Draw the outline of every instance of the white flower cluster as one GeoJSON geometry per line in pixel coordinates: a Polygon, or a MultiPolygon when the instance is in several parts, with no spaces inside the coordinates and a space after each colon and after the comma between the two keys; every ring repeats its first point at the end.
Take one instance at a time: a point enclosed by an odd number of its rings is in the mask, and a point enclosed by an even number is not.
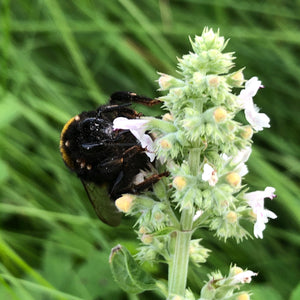
{"type": "Polygon", "coordinates": [[[266,226],[264,224],[268,222],[268,218],[274,219],[277,218],[276,214],[269,210],[264,208],[264,199],[267,198],[273,199],[275,196],[274,191],[275,193],[275,189],[272,187],[268,187],[263,191],[258,191],[247,193],[243,196],[247,201],[249,205],[252,209],[254,214],[255,214],[256,220],[254,227],[254,233],[255,237],[263,238],[263,232],[266,226]]]}
{"type": "Polygon", "coordinates": [[[257,77],[253,77],[248,81],[246,82],[245,87],[240,93],[237,100],[240,105],[242,109],[244,109],[246,119],[253,128],[254,130],[259,131],[263,130],[263,128],[268,128],[270,127],[269,123],[270,121],[269,117],[265,114],[263,113],[259,113],[259,108],[254,104],[253,99],[253,98],[256,94],[259,88],[262,88],[263,86],[257,77]]]}

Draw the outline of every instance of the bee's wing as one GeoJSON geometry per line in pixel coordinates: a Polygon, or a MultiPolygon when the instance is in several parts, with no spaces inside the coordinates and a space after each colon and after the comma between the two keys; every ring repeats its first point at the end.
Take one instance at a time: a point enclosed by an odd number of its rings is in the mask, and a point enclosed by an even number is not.
{"type": "Polygon", "coordinates": [[[114,203],[110,198],[107,188],[104,184],[100,186],[92,182],[88,182],[81,180],[97,215],[100,219],[102,221],[108,225],[113,226],[117,226],[120,224],[122,215],[117,209],[114,203]]]}

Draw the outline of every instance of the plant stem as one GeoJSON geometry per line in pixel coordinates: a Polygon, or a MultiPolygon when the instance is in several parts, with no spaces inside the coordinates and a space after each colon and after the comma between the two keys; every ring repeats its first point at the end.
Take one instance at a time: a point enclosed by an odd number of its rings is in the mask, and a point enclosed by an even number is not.
{"type": "MultiPolygon", "coordinates": [[[[169,283],[168,294],[169,292],[168,300],[171,300],[175,295],[178,296],[184,297],[186,288],[187,276],[188,272],[189,252],[189,247],[191,239],[193,232],[193,223],[194,209],[192,204],[191,207],[182,210],[180,222],[181,230],[176,232],[176,237],[175,248],[174,252],[173,259],[170,263],[169,268],[169,283]]],[[[201,150],[198,148],[194,148],[190,150],[189,157],[189,163],[192,175],[196,176],[200,162],[200,154],[201,150]]]]}
{"type": "Polygon", "coordinates": [[[187,209],[182,212],[181,220],[182,230],[178,231],[177,232],[174,254],[169,276],[169,298],[167,299],[172,299],[173,296],[176,295],[184,297],[186,287],[187,275],[188,271],[189,251],[189,246],[192,234],[192,219],[193,215],[189,212],[191,211],[187,209]]]}

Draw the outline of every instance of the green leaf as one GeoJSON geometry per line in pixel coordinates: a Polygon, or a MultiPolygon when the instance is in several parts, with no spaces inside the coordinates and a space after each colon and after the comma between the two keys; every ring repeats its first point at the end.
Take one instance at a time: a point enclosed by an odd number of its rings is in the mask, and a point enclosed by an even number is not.
{"type": "Polygon", "coordinates": [[[300,283],[298,283],[298,284],[294,289],[291,294],[291,298],[290,296],[289,300],[296,300],[300,299],[300,283]]]}
{"type": "Polygon", "coordinates": [[[113,275],[116,281],[122,289],[129,293],[137,294],[147,290],[153,290],[157,288],[155,280],[146,272],[139,265],[134,259],[126,248],[120,245],[118,245],[112,249],[109,261],[113,275]]]}
{"type": "Polygon", "coordinates": [[[9,176],[9,172],[7,164],[2,160],[0,160],[0,183],[4,182],[9,176]]]}
{"type": "Polygon", "coordinates": [[[254,294],[251,296],[251,300],[263,300],[267,299],[278,300],[283,300],[283,299],[276,289],[275,290],[272,286],[266,285],[252,285],[250,289],[252,294],[254,294]]]}
{"type": "Polygon", "coordinates": [[[8,124],[13,123],[13,121],[21,115],[21,111],[20,106],[17,100],[12,94],[8,93],[6,93],[0,86],[0,100],[1,98],[0,107],[0,128],[6,127],[8,124]]]}
{"type": "Polygon", "coordinates": [[[78,273],[79,278],[81,283],[83,283],[88,292],[92,295],[89,299],[116,299],[120,298],[123,293],[116,285],[109,270],[109,266],[107,262],[108,253],[103,251],[95,250],[90,253],[86,262],[79,268],[78,273]]]}
{"type": "Polygon", "coordinates": [[[151,234],[153,236],[157,237],[161,236],[165,236],[177,230],[175,227],[166,227],[162,229],[157,231],[156,232],[151,234]]]}

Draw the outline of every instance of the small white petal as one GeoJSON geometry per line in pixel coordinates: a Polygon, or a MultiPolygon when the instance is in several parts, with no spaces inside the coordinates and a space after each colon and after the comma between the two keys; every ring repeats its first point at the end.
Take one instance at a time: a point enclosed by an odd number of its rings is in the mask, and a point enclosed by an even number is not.
{"type": "Polygon", "coordinates": [[[265,193],[265,197],[272,199],[275,197],[276,197],[275,192],[275,188],[273,187],[266,187],[264,191],[265,193]]]}
{"type": "Polygon", "coordinates": [[[250,283],[251,281],[251,277],[253,276],[257,276],[257,273],[254,272],[250,270],[246,271],[245,271],[238,274],[234,276],[233,277],[233,283],[250,283]]]}
{"type": "Polygon", "coordinates": [[[141,119],[128,119],[124,117],[119,117],[115,119],[114,118],[113,125],[114,130],[121,129],[130,130],[130,132],[134,135],[136,139],[140,141],[142,147],[146,149],[146,155],[149,157],[151,162],[155,159],[154,147],[154,143],[152,139],[149,135],[145,133],[146,129],[146,124],[151,120],[141,119]]]}
{"type": "Polygon", "coordinates": [[[145,179],[144,173],[142,172],[138,173],[135,177],[134,176],[133,183],[136,185],[143,182],[145,179]]]}
{"type": "Polygon", "coordinates": [[[204,181],[208,181],[209,185],[214,187],[218,180],[217,173],[209,164],[205,164],[204,167],[204,169],[202,175],[202,180],[204,181]]]}
{"type": "Polygon", "coordinates": [[[266,209],[265,211],[265,215],[267,218],[276,219],[277,217],[277,215],[273,212],[269,210],[266,209]]]}
{"type": "Polygon", "coordinates": [[[262,83],[259,79],[258,81],[258,77],[252,77],[252,78],[248,80],[245,84],[245,89],[250,97],[254,97],[256,94],[259,88],[263,87],[262,84],[262,83]]]}
{"type": "Polygon", "coordinates": [[[249,158],[251,154],[252,150],[251,147],[247,147],[239,151],[237,155],[233,158],[232,162],[235,164],[242,162],[246,162],[249,158]]]}
{"type": "Polygon", "coordinates": [[[257,112],[254,108],[246,108],[245,111],[245,116],[250,125],[252,126],[254,130],[259,131],[263,130],[263,128],[269,128],[270,126],[270,120],[268,116],[266,114],[257,112]]]}
{"type": "Polygon", "coordinates": [[[222,153],[221,152],[220,157],[226,162],[232,158],[230,157],[224,153],[222,153]]]}
{"type": "Polygon", "coordinates": [[[237,99],[238,104],[243,108],[245,109],[254,106],[252,98],[256,95],[257,92],[260,87],[263,87],[257,77],[252,77],[251,79],[247,81],[245,85],[245,89],[241,90],[241,91],[237,99]]]}
{"type": "Polygon", "coordinates": [[[248,175],[248,168],[243,162],[242,165],[241,163],[235,171],[242,177],[246,175],[247,173],[248,175]]]}
{"type": "Polygon", "coordinates": [[[238,154],[234,157],[233,158],[228,156],[224,153],[220,154],[220,156],[223,160],[225,162],[230,162],[234,167],[233,171],[237,173],[242,177],[246,175],[248,173],[248,169],[245,163],[249,158],[252,151],[251,147],[246,147],[238,152],[238,154]]]}
{"type": "Polygon", "coordinates": [[[146,153],[148,157],[149,157],[151,162],[154,161],[155,157],[154,147],[154,143],[152,139],[148,134],[143,134],[145,135],[141,136],[139,140],[140,140],[142,147],[146,149],[146,153]]]}
{"type": "Polygon", "coordinates": [[[244,196],[248,203],[251,208],[256,215],[256,221],[254,227],[254,234],[256,238],[263,238],[263,232],[266,227],[265,225],[268,221],[268,218],[274,219],[277,218],[276,214],[269,210],[265,209],[264,208],[264,198],[268,198],[273,199],[275,196],[274,191],[275,193],[275,188],[271,187],[267,187],[264,191],[258,191],[247,193],[244,196]]]}
{"type": "Polygon", "coordinates": [[[261,222],[256,222],[254,225],[254,236],[257,238],[259,238],[263,239],[263,232],[265,229],[266,228],[265,223],[261,222]]]}
{"type": "Polygon", "coordinates": [[[205,164],[204,166],[204,170],[202,176],[202,180],[207,181],[210,179],[211,175],[214,170],[209,164],[205,164]]]}
{"type": "Polygon", "coordinates": [[[113,126],[114,130],[119,129],[124,129],[135,130],[139,131],[144,130],[145,132],[145,127],[144,127],[149,121],[150,120],[140,119],[128,119],[124,117],[117,117],[119,118],[115,118],[113,122],[113,126]]]}
{"type": "Polygon", "coordinates": [[[256,131],[260,131],[264,128],[270,128],[270,123],[269,125],[270,120],[268,116],[267,115],[263,113],[259,113],[259,110],[257,106],[253,103],[253,99],[252,99],[256,94],[259,88],[263,87],[260,80],[259,81],[257,77],[252,77],[251,79],[247,81],[245,85],[245,89],[242,90],[237,98],[237,102],[240,107],[245,110],[245,116],[247,120],[256,131]]]}
{"type": "Polygon", "coordinates": [[[197,210],[193,218],[193,222],[197,220],[203,213],[203,210],[197,210]]]}

